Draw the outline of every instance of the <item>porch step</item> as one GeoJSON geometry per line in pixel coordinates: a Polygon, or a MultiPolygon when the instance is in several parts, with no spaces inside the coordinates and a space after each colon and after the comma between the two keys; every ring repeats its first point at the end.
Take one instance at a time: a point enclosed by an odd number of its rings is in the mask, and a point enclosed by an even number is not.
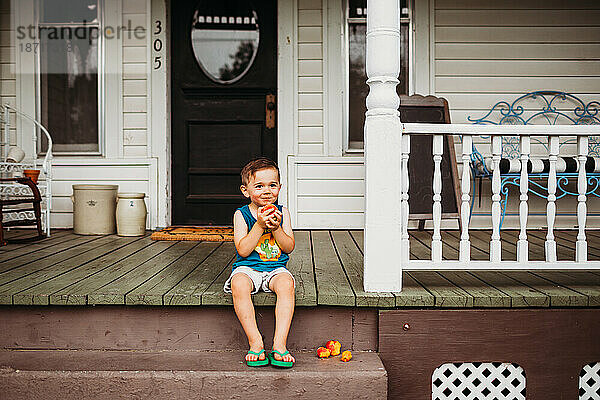
{"type": "Polygon", "coordinates": [[[154,399],[281,399],[293,398],[309,399],[330,398],[383,399],[387,398],[387,374],[377,352],[353,352],[353,359],[346,363],[341,362],[339,356],[328,359],[318,359],[313,352],[295,352],[296,364],[292,369],[279,369],[269,366],[261,368],[248,368],[243,361],[244,351],[118,351],[72,350],[2,350],[0,354],[0,386],[2,390],[2,398],[19,399],[100,399],[104,400],[149,398],[154,399]]]}

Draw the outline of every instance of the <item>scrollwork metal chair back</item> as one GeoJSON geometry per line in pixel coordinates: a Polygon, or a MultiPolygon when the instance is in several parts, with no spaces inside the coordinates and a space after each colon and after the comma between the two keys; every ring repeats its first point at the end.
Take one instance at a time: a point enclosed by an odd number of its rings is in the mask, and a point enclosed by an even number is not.
{"type": "MultiPolygon", "coordinates": [[[[475,118],[468,116],[467,120],[475,124],[514,125],[544,124],[549,125],[581,125],[600,124],[600,101],[585,102],[578,97],[565,92],[544,90],[531,92],[519,97],[511,103],[504,101],[497,102],[483,117],[475,118]]],[[[518,158],[520,153],[520,144],[519,137],[511,136],[502,138],[502,157],[512,159],[518,158]]],[[[589,156],[600,157],[600,142],[599,137],[589,137],[589,156]]],[[[543,145],[547,149],[547,142],[536,138],[531,139],[543,145]]],[[[570,143],[574,143],[576,139],[572,138],[562,142],[561,146],[570,143]]],[[[477,153],[482,162],[481,155],[474,146],[473,151],[477,153]]]]}

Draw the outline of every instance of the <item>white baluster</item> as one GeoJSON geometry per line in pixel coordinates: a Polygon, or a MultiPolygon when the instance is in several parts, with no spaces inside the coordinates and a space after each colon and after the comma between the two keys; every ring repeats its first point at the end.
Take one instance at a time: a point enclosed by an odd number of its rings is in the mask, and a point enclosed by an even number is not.
{"type": "Polygon", "coordinates": [[[548,228],[545,245],[546,262],[556,262],[557,260],[556,244],[553,230],[554,228],[556,213],[556,189],[557,185],[556,172],[556,166],[559,150],[559,136],[552,136],[548,138],[549,146],[549,166],[547,210],[547,222],[548,228]]]}
{"type": "Polygon", "coordinates": [[[492,180],[492,234],[490,244],[490,261],[496,262],[501,261],[501,247],[500,232],[501,210],[500,199],[501,201],[500,191],[501,187],[500,170],[500,164],[502,148],[502,136],[492,136],[493,173],[492,180]]]}
{"type": "Polygon", "coordinates": [[[521,166],[520,185],[520,205],[519,209],[520,229],[519,239],[517,243],[517,262],[528,262],[528,245],[526,229],[528,213],[528,173],[527,169],[530,151],[530,136],[522,136],[520,139],[521,166]]]}
{"type": "Polygon", "coordinates": [[[402,219],[401,240],[401,254],[404,262],[410,260],[410,242],[408,230],[409,210],[409,182],[408,165],[410,150],[410,135],[405,133],[402,137],[401,150],[401,167],[402,171],[401,178],[401,215],[402,219]]]}
{"type": "Polygon", "coordinates": [[[468,135],[463,135],[462,152],[462,172],[461,189],[462,193],[461,216],[462,228],[459,252],[459,260],[463,262],[470,262],[470,243],[468,230],[470,209],[469,205],[470,195],[470,170],[469,166],[472,149],[472,136],[468,135]]]}
{"type": "Polygon", "coordinates": [[[442,185],[441,170],[441,165],[443,150],[443,135],[433,135],[433,156],[434,164],[433,187],[433,224],[432,249],[432,261],[436,261],[441,262],[442,258],[442,244],[440,228],[441,228],[441,215],[442,211],[441,198],[442,185]]]}
{"type": "Polygon", "coordinates": [[[588,136],[578,136],[578,205],[577,209],[578,229],[579,231],[577,236],[576,249],[576,262],[583,262],[587,261],[587,246],[585,230],[587,209],[586,199],[587,185],[587,180],[585,166],[587,160],[588,148],[588,136]]]}

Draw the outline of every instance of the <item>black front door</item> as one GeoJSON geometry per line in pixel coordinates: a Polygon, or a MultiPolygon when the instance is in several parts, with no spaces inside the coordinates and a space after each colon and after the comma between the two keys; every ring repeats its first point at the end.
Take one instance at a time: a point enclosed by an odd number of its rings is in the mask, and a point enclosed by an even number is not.
{"type": "Polygon", "coordinates": [[[276,61],[277,47],[276,0],[245,1],[241,0],[172,0],[171,22],[172,144],[172,224],[231,225],[234,210],[247,202],[240,191],[240,170],[247,161],[258,156],[265,156],[276,160],[276,150],[275,99],[277,75],[276,61]]]}

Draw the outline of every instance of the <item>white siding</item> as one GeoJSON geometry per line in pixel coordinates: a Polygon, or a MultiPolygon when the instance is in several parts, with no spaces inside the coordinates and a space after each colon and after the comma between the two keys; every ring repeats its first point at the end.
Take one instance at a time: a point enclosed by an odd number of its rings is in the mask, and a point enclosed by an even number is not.
{"type": "Polygon", "coordinates": [[[352,228],[362,228],[364,224],[364,159],[360,157],[297,157],[290,157],[288,161],[291,203],[290,208],[296,228],[304,229],[309,228],[319,229],[352,228]]]}
{"type": "Polygon", "coordinates": [[[130,24],[132,28],[139,26],[146,28],[145,36],[139,40],[132,31],[124,31],[122,50],[123,114],[123,156],[127,158],[142,158],[147,157],[148,151],[147,147],[148,139],[148,86],[149,82],[148,75],[148,59],[149,59],[147,38],[150,33],[147,24],[147,17],[150,7],[148,0],[122,0],[122,24],[126,27],[130,24]]]}
{"type": "Polygon", "coordinates": [[[526,92],[545,89],[566,91],[581,97],[585,101],[600,98],[600,4],[596,1],[565,2],[556,0],[541,2],[537,0],[507,1],[500,2],[488,0],[435,0],[435,52],[434,59],[435,81],[435,94],[446,98],[449,102],[453,122],[465,124],[467,115],[479,116],[499,100],[513,100],[526,92]]]}
{"type": "Polygon", "coordinates": [[[297,51],[298,59],[298,155],[320,155],[324,153],[324,123],[323,100],[324,83],[323,72],[323,5],[321,0],[298,0],[298,47],[297,51]]]}

